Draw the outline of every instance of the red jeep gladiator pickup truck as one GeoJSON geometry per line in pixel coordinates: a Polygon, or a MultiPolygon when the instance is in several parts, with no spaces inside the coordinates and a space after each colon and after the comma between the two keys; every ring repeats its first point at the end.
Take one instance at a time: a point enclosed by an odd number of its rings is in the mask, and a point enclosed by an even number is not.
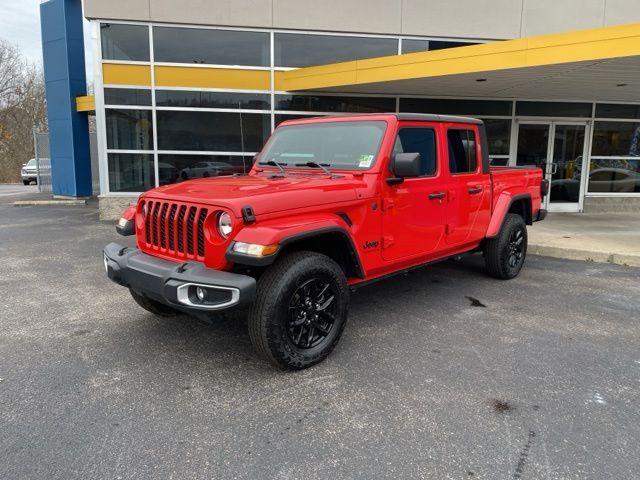
{"type": "Polygon", "coordinates": [[[375,114],[293,120],[281,124],[269,139],[248,175],[198,179],[148,190],[125,212],[117,225],[118,233],[136,236],[137,248],[126,248],[112,242],[104,248],[104,263],[109,279],[129,289],[135,301],[147,311],[164,316],[186,313],[199,316],[226,309],[248,308],[249,336],[257,351],[281,368],[302,369],[323,360],[335,347],[346,324],[350,289],[393,274],[469,252],[483,252],[488,273],[502,280],[516,277],[524,263],[527,247],[527,225],[546,216],[540,201],[549,188],[539,168],[490,167],[484,125],[480,120],[437,115],[375,114]]]}

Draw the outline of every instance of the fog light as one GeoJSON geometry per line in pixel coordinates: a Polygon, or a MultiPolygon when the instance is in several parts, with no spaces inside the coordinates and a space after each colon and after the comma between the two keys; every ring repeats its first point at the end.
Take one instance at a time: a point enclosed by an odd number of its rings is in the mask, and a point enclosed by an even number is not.
{"type": "Polygon", "coordinates": [[[196,295],[199,301],[203,302],[205,300],[206,296],[206,290],[201,287],[197,287],[196,290],[196,295]]]}
{"type": "Polygon", "coordinates": [[[276,252],[278,248],[277,244],[270,245],[266,245],[252,244],[241,242],[236,242],[233,247],[233,251],[244,254],[259,257],[270,255],[276,252]]]}

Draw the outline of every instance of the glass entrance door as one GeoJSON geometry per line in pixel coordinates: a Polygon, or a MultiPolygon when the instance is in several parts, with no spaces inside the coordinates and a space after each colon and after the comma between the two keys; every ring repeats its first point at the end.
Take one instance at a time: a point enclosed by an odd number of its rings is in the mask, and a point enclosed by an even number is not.
{"type": "Polygon", "coordinates": [[[516,165],[534,165],[542,169],[545,176],[550,182],[550,194],[545,198],[544,207],[550,211],[575,212],[582,210],[583,193],[585,186],[583,170],[587,167],[584,158],[587,135],[587,122],[559,122],[551,121],[549,122],[519,122],[518,127],[516,165]]]}

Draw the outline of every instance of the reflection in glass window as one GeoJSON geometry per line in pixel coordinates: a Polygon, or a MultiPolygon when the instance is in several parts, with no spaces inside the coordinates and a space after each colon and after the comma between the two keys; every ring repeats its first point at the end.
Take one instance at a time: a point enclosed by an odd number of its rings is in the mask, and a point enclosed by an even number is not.
{"type": "Polygon", "coordinates": [[[590,163],[590,171],[588,185],[588,191],[591,193],[597,192],[616,193],[640,193],[640,160],[626,159],[592,159],[590,163]]]}
{"type": "Polygon", "coordinates": [[[147,110],[113,109],[106,109],[106,122],[107,144],[107,149],[134,150],[149,150],[153,149],[152,117],[151,111],[147,110]]]}
{"type": "Polygon", "coordinates": [[[156,92],[156,106],[170,107],[209,108],[256,109],[265,110],[270,108],[270,95],[265,94],[226,92],[186,91],[170,90],[160,90],[156,92]]]}
{"type": "Polygon", "coordinates": [[[495,166],[507,166],[509,161],[509,158],[500,157],[496,158],[492,157],[490,159],[490,165],[495,166]]]}
{"type": "Polygon", "coordinates": [[[156,62],[190,63],[249,66],[270,66],[270,44],[269,33],[265,32],[239,31],[211,29],[182,28],[177,27],[154,27],[154,57],[156,62]]]}
{"type": "Polygon", "coordinates": [[[488,143],[488,150],[490,155],[508,155],[510,150],[511,120],[505,119],[483,119],[485,125],[488,143]]]}
{"type": "Polygon", "coordinates": [[[302,67],[390,55],[396,55],[398,51],[398,40],[389,38],[372,38],[345,36],[317,35],[281,33],[275,33],[275,66],[282,67],[302,67]]]}
{"type": "Polygon", "coordinates": [[[477,43],[452,41],[433,40],[411,39],[402,39],[402,53],[411,53],[430,50],[437,50],[460,47],[465,46],[474,45],[477,43]]]}
{"type": "Polygon", "coordinates": [[[451,129],[447,131],[449,159],[449,169],[450,173],[455,174],[468,173],[475,172],[477,168],[475,132],[471,130],[461,129],[451,129]]]}
{"type": "Polygon", "coordinates": [[[314,115],[294,114],[276,114],[275,117],[275,125],[276,127],[281,123],[288,120],[292,120],[318,117],[318,115],[314,115]]]}
{"type": "Polygon", "coordinates": [[[640,119],[640,105],[626,104],[597,104],[595,116],[599,118],[610,118],[633,119],[640,119]]]}
{"type": "Polygon", "coordinates": [[[516,104],[516,115],[523,116],[540,116],[563,117],[591,117],[592,111],[592,103],[558,102],[546,102],[524,101],[518,101],[516,104]]]}
{"type": "Polygon", "coordinates": [[[220,151],[244,152],[255,152],[259,151],[270,132],[270,115],[247,113],[206,112],[190,111],[157,111],[157,118],[158,146],[160,150],[220,151]]]}
{"type": "Polygon", "coordinates": [[[628,122],[595,122],[593,140],[592,155],[597,156],[640,156],[640,123],[628,122]]]}
{"type": "Polygon", "coordinates": [[[436,174],[436,148],[435,133],[433,129],[427,128],[400,128],[394,147],[393,153],[419,153],[421,165],[421,176],[428,176],[436,174]]]}
{"type": "Polygon", "coordinates": [[[264,150],[260,155],[260,161],[275,161],[293,166],[299,163],[314,162],[340,169],[367,169],[374,165],[381,140],[386,128],[386,122],[380,121],[353,122],[349,121],[339,122],[313,123],[304,125],[283,126],[275,131],[264,150]]]}
{"type": "Polygon", "coordinates": [[[101,32],[102,58],[106,60],[149,61],[150,57],[149,38],[149,30],[147,26],[139,25],[113,24],[101,24],[100,28],[101,32]]]}
{"type": "Polygon", "coordinates": [[[330,112],[349,112],[362,113],[391,112],[395,111],[395,98],[374,97],[329,96],[313,95],[276,95],[275,100],[275,110],[303,111],[330,112]]]}
{"type": "Polygon", "coordinates": [[[249,156],[219,155],[182,155],[174,154],[170,155],[162,154],[159,157],[159,183],[162,185],[191,179],[213,177],[247,173],[251,169],[253,162],[253,157],[249,156]]]}
{"type": "Polygon", "coordinates": [[[155,186],[154,177],[154,166],[153,155],[147,154],[134,154],[110,153],[108,156],[108,166],[109,188],[109,192],[143,192],[155,186]]]}
{"type": "Polygon", "coordinates": [[[104,88],[104,101],[106,105],[128,105],[147,106],[151,106],[151,91],[144,89],[109,88],[104,88]]]}
{"type": "Polygon", "coordinates": [[[457,115],[480,116],[484,115],[497,116],[511,116],[512,102],[508,101],[494,101],[472,100],[409,98],[400,98],[400,112],[441,114],[450,115],[457,115]]]}

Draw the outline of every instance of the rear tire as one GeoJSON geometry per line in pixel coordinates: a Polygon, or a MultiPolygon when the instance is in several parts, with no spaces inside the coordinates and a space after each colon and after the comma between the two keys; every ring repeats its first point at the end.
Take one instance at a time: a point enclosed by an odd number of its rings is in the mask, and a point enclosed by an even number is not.
{"type": "Polygon", "coordinates": [[[496,237],[488,239],[484,248],[485,264],[487,273],[492,276],[499,279],[512,279],[518,275],[525,261],[527,248],[527,232],[525,220],[519,215],[510,213],[505,218],[501,229],[496,237]]]}
{"type": "Polygon", "coordinates": [[[251,341],[258,353],[280,368],[296,370],[307,368],[325,359],[338,343],[347,321],[349,294],[346,278],[341,268],[329,257],[313,252],[300,251],[286,255],[264,272],[259,281],[256,299],[249,313],[248,324],[251,341]]]}
{"type": "Polygon", "coordinates": [[[131,289],[130,288],[130,292],[134,300],[140,307],[149,312],[155,315],[163,317],[171,317],[176,316],[181,314],[178,311],[161,303],[142,295],[131,289]]]}

